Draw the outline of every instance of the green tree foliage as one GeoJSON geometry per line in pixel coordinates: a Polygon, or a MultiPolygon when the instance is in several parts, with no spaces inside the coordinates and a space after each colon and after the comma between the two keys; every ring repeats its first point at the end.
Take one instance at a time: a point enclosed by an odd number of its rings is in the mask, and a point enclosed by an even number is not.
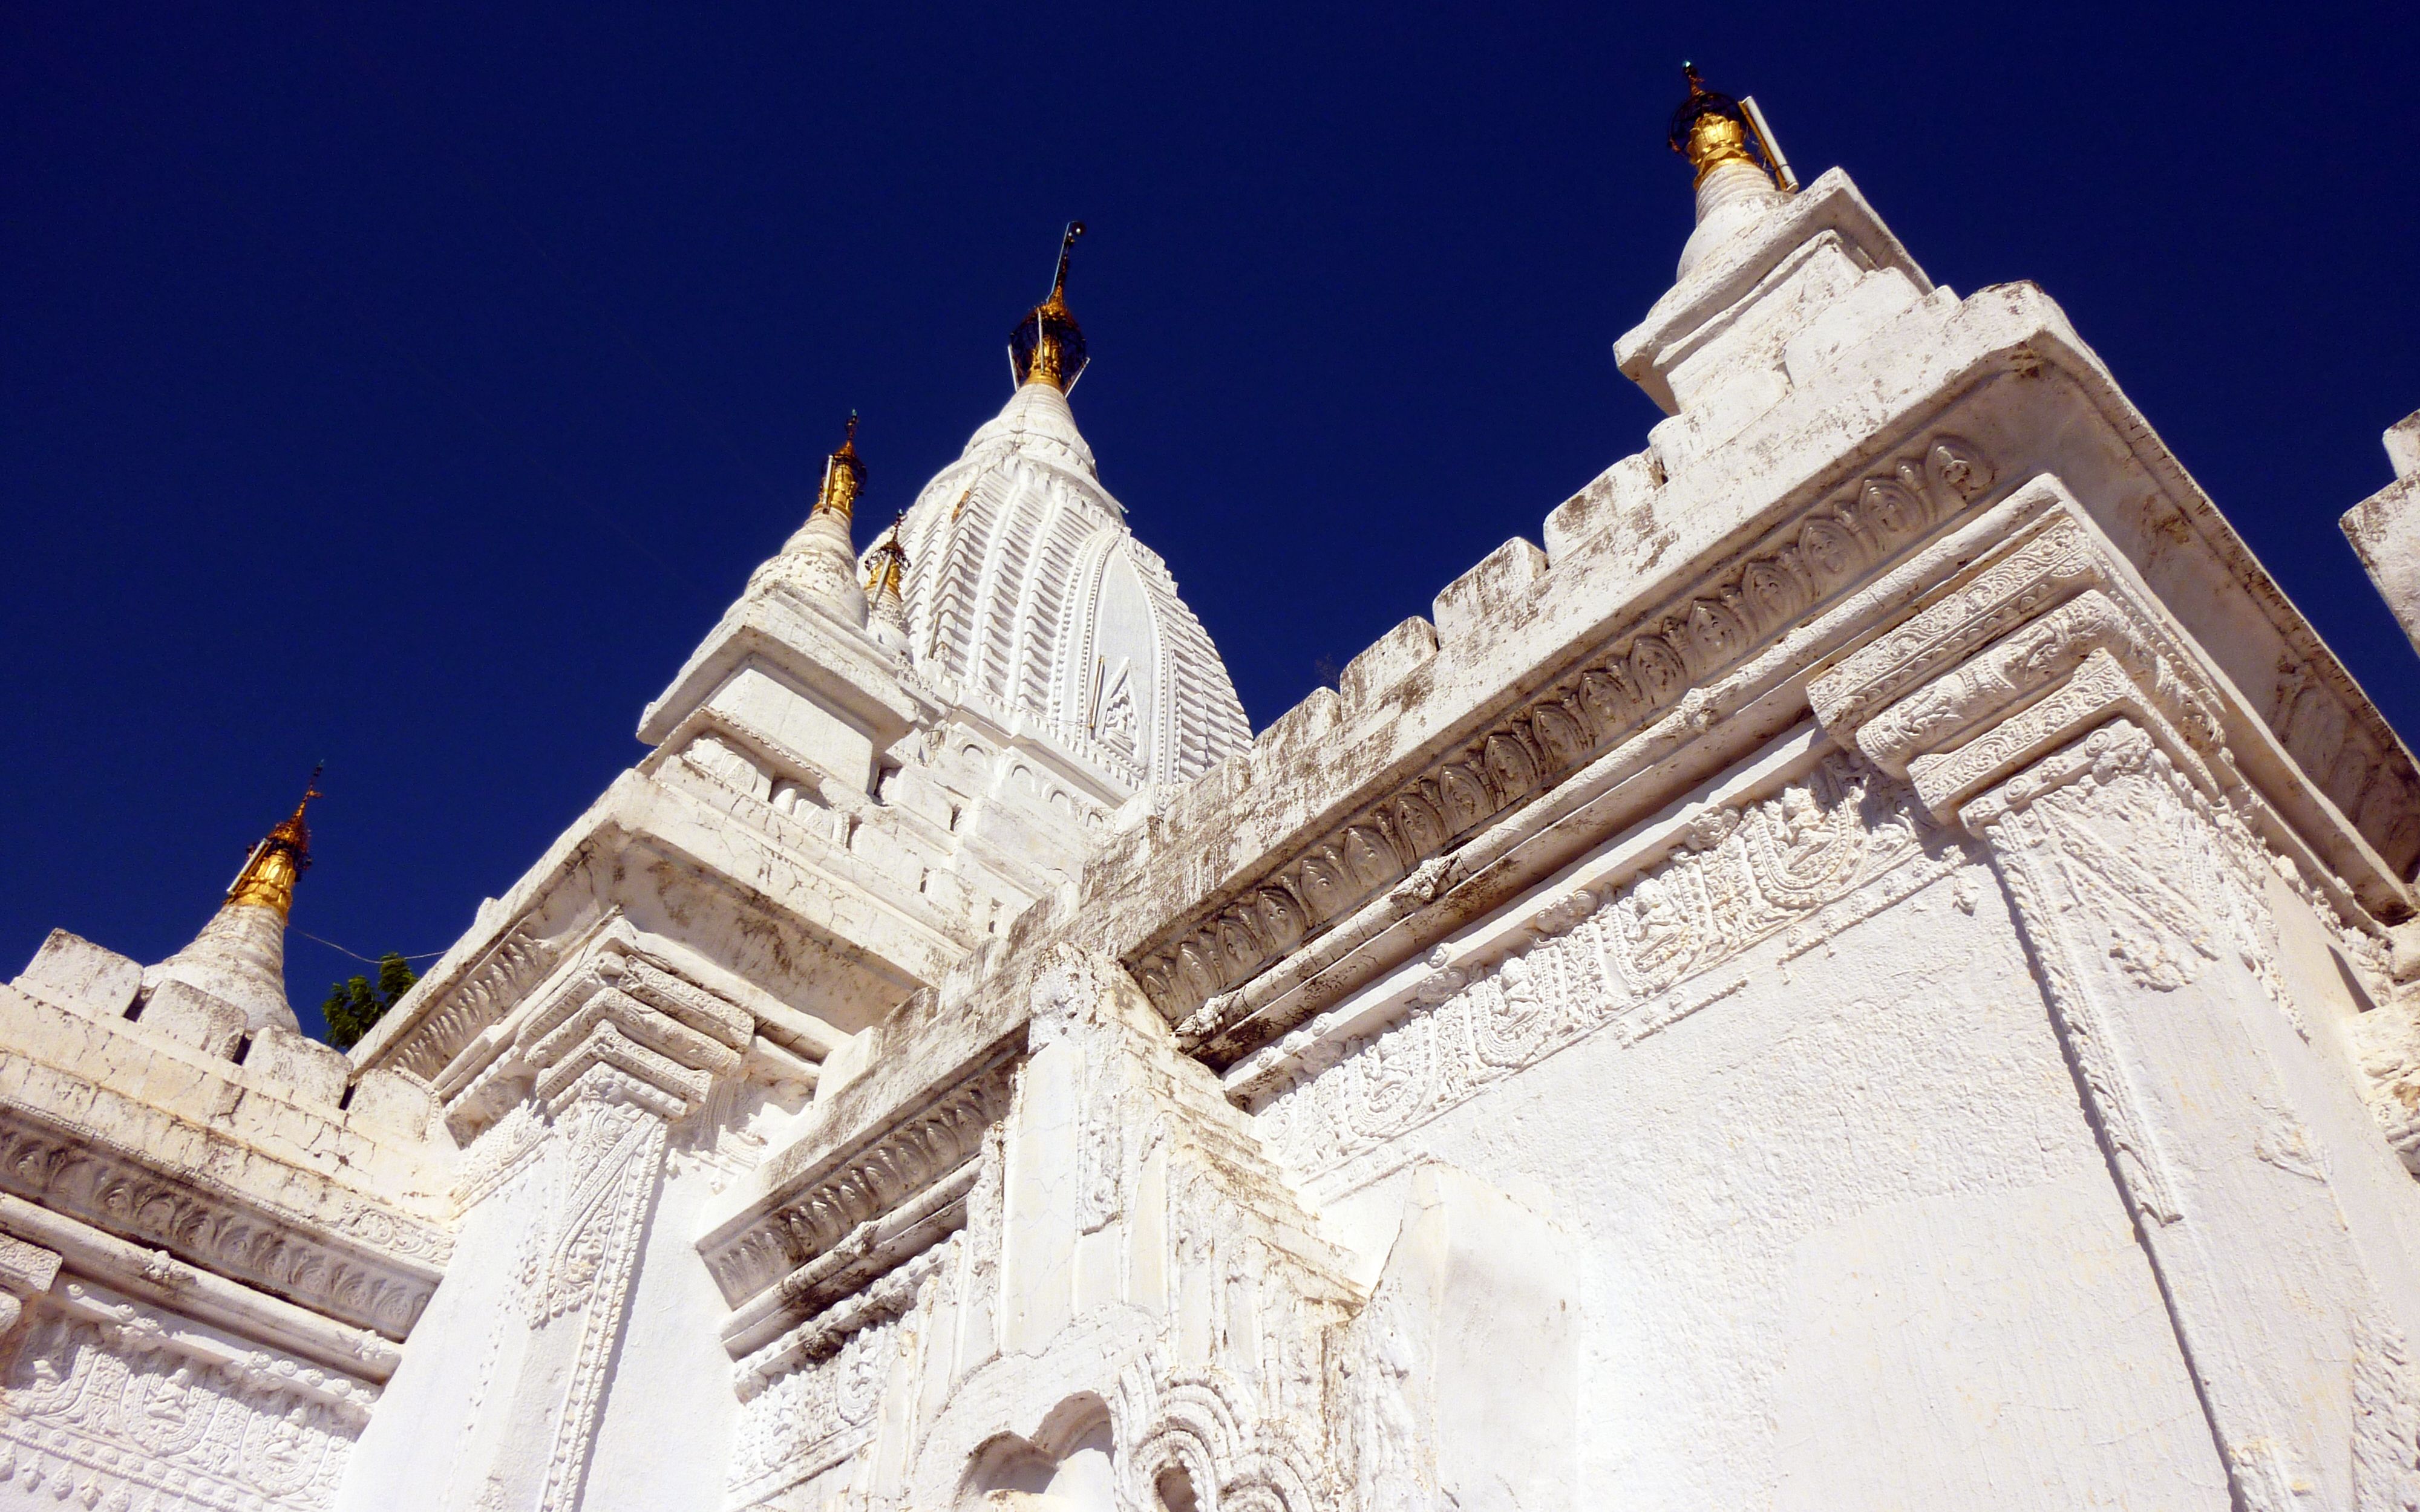
{"type": "Polygon", "coordinates": [[[402,955],[389,951],[379,960],[376,986],[365,976],[355,976],[344,982],[333,983],[323,1008],[331,1045],[346,1050],[355,1043],[401,998],[417,979],[402,955]]]}

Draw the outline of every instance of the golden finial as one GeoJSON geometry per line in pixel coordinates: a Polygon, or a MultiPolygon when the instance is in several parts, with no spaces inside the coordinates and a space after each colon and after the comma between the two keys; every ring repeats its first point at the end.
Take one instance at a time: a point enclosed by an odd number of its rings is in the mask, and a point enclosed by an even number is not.
{"type": "Polygon", "coordinates": [[[854,501],[860,495],[867,472],[854,447],[854,438],[859,423],[858,413],[853,409],[846,423],[844,441],[828,458],[816,503],[813,513],[837,513],[845,522],[851,518],[854,501]]]}
{"type": "Polygon", "coordinates": [[[1781,189],[1794,191],[1797,184],[1772,141],[1752,98],[1738,100],[1707,88],[1694,63],[1683,62],[1683,73],[1689,93],[1673,116],[1667,143],[1688,161],[1695,171],[1695,183],[1702,184],[1720,164],[1731,162],[1747,162],[1781,189]]]}
{"type": "Polygon", "coordinates": [[[325,795],[315,786],[325,764],[316,764],[303,795],[292,814],[276,825],[254,848],[225,897],[227,904],[243,903],[272,907],[282,921],[288,917],[296,880],[311,864],[309,839],[304,814],[309,801],[325,795]]]}
{"type": "Polygon", "coordinates": [[[903,510],[895,519],[887,535],[874,548],[869,559],[869,572],[865,586],[869,597],[879,599],[886,594],[895,596],[900,594],[908,559],[900,535],[905,515],[903,510]]]}
{"type": "Polygon", "coordinates": [[[1010,333],[1010,351],[1013,371],[1019,384],[1038,382],[1064,391],[1071,388],[1088,361],[1084,338],[1065,301],[1064,293],[1072,246],[1085,232],[1084,223],[1074,220],[1065,227],[1049,296],[1028,314],[1010,333]]]}

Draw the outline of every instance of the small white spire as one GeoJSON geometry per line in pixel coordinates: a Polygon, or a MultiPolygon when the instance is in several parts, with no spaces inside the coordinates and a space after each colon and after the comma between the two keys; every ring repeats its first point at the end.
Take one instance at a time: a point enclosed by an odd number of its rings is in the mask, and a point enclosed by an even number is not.
{"type": "Polygon", "coordinates": [[[866,471],[853,446],[859,416],[852,410],[843,443],[828,458],[816,503],[805,523],[785,543],[781,552],[759,566],[750,577],[749,593],[760,593],[775,583],[786,583],[802,591],[846,623],[862,628],[867,621],[866,595],[856,580],[856,558],[851,529],[853,504],[862,486],[866,471]]]}
{"type": "Polygon", "coordinates": [[[1715,249],[1761,219],[1787,198],[1776,157],[1751,116],[1735,100],[1707,88],[1693,64],[1683,63],[1689,94],[1674,114],[1667,143],[1688,161],[1696,173],[1696,225],[1681,256],[1677,275],[1683,280],[1715,249]]]}
{"type": "Polygon", "coordinates": [[[299,1023],[285,991],[283,945],[295,883],[310,864],[308,831],[303,819],[308,803],[318,796],[317,768],[297,809],[256,845],[217,913],[190,944],[144,973],[143,988],[147,995],[164,982],[180,982],[244,1011],[249,1033],[271,1025],[299,1031],[299,1023]]]}

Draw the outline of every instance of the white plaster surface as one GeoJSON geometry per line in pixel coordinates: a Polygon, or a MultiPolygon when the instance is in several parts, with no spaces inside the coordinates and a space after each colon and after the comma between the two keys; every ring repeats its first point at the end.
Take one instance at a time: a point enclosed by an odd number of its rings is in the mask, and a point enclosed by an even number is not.
{"type": "Polygon", "coordinates": [[[273,909],[262,904],[231,902],[220,908],[193,942],[144,974],[145,988],[156,993],[163,984],[178,983],[235,1006],[241,1012],[246,1029],[272,1026],[291,1029],[299,1025],[285,995],[284,964],[285,919],[273,909]]]}
{"type": "MultiPolygon", "coordinates": [[[[1730,1504],[1867,1505],[1860,1493],[1888,1489],[1907,1504],[1993,1480],[1946,1481],[1900,1444],[1966,1443],[2009,1466],[2047,1455],[2069,1460],[2076,1363],[2039,1336],[2048,1319],[1941,1279],[1971,1260],[1972,1220],[2002,1241],[2071,1257],[2039,1295],[2056,1304],[2064,1338],[2093,1338],[2108,1412],[2094,1417],[2098,1464],[2071,1463],[2071,1483],[2111,1497],[2138,1477],[2206,1485],[2212,1450],[2196,1419],[2174,1421],[2193,1397],[2172,1338],[2154,1326],[2161,1305],[2075,1096],[2003,904],[1978,886],[1970,917],[1945,881],[1779,969],[1751,970],[1748,987],[1627,1050],[1608,1034],[1586,1041],[1410,1133],[1386,1159],[1433,1158],[1551,1195],[1554,1215],[1575,1232],[1582,1305],[1582,1421],[1621,1427],[1590,1435],[1581,1501],[1676,1507],[1730,1504]],[[1995,1407],[1978,1405],[1972,1386],[1935,1392],[1905,1373],[1917,1363],[1947,1382],[1980,1355],[1993,1356],[1995,1407]]],[[[1339,1231],[1364,1235],[1391,1225],[1412,1175],[1402,1168],[1328,1203],[1339,1231]]]]}

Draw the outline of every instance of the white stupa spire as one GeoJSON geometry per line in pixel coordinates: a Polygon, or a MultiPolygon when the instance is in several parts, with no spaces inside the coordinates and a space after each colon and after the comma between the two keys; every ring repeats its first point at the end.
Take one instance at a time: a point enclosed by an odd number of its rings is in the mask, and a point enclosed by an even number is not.
{"type": "Polygon", "coordinates": [[[1775,156],[1751,114],[1730,97],[1707,89],[1693,64],[1683,64],[1689,93],[1675,114],[1668,138],[1673,150],[1684,156],[1696,171],[1696,227],[1685,244],[1678,267],[1678,275],[1684,280],[1709,255],[1787,199],[1775,156]]]}
{"type": "Polygon", "coordinates": [[[789,538],[779,554],[761,564],[750,578],[750,592],[756,592],[775,583],[790,583],[843,622],[861,628],[867,622],[866,595],[859,584],[852,533],[852,506],[862,488],[866,471],[853,445],[859,416],[851,412],[843,443],[829,455],[816,501],[806,522],[789,538]]]}
{"type": "Polygon", "coordinates": [[[310,800],[318,797],[316,768],[312,783],[291,815],[278,824],[254,848],[217,913],[192,943],[144,973],[143,985],[147,994],[164,982],[180,982],[243,1010],[249,1033],[271,1025],[296,1030],[300,1025],[286,995],[284,976],[284,937],[298,875],[310,865],[309,838],[303,815],[310,800]]]}

